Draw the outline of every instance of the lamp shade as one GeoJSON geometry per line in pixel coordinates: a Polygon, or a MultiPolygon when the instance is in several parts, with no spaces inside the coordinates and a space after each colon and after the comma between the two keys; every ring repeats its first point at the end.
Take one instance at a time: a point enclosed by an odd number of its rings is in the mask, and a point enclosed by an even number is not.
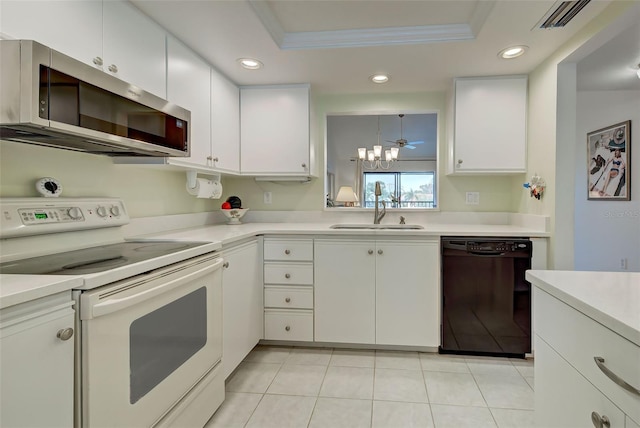
{"type": "Polygon", "coordinates": [[[341,186],[335,199],[338,202],[345,202],[345,206],[354,206],[354,202],[358,200],[352,187],[350,186],[341,186]]]}

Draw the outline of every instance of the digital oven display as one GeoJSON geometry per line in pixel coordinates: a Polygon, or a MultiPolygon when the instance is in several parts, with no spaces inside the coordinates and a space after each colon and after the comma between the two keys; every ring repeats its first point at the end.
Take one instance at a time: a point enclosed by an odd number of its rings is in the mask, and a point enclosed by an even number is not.
{"type": "Polygon", "coordinates": [[[34,212],[35,219],[47,219],[48,217],[46,213],[40,213],[36,212],[35,214],[34,212]]]}

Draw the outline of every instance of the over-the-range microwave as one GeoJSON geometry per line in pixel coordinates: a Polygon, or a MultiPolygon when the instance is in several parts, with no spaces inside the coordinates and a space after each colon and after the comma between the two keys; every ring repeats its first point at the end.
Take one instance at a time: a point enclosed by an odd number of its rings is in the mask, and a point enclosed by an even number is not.
{"type": "Polygon", "coordinates": [[[106,73],[33,41],[25,40],[0,40],[0,139],[111,156],[190,156],[190,115],[189,111],[106,73]]]}

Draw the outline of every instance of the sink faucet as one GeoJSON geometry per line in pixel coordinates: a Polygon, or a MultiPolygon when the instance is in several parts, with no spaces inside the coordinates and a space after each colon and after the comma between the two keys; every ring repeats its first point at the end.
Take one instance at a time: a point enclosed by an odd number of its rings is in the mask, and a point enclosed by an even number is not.
{"type": "Polygon", "coordinates": [[[386,213],[386,205],[385,201],[381,201],[383,208],[382,213],[379,213],[379,209],[378,207],[379,203],[378,199],[382,194],[381,190],[380,181],[376,181],[375,186],[375,198],[374,224],[380,224],[380,222],[386,213]]]}

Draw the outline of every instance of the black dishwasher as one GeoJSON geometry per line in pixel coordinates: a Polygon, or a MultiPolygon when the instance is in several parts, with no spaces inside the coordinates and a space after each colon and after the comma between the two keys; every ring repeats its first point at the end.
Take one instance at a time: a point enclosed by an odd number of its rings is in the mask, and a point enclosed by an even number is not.
{"type": "Polygon", "coordinates": [[[531,267],[532,243],[527,238],[447,237],[441,237],[442,268],[442,296],[441,345],[438,352],[445,354],[480,355],[524,358],[525,354],[531,352],[531,285],[525,278],[525,271],[531,267]]]}

